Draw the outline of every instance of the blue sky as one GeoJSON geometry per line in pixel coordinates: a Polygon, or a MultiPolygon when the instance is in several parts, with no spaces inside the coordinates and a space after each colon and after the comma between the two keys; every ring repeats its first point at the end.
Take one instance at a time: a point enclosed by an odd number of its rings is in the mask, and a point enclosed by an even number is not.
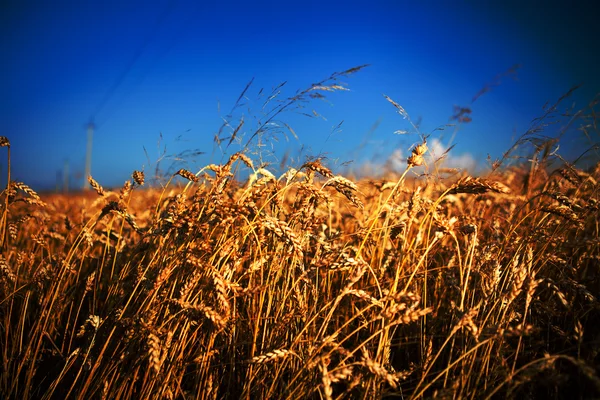
{"type": "MultiPolygon", "coordinates": [[[[285,80],[280,98],[288,97],[337,72],[368,63],[370,67],[341,80],[351,91],[327,94],[328,102],[314,101],[305,106],[308,113],[314,109],[325,118],[308,118],[290,112],[279,118],[289,124],[300,138],[269,143],[276,156],[265,159],[275,162],[289,151],[291,164],[307,155],[327,155],[329,165],[340,172],[350,160],[356,168],[365,163],[376,170],[391,156],[408,156],[410,146],[420,141],[418,134],[396,135],[392,132],[411,128],[383,97],[384,93],[403,106],[425,135],[449,121],[454,105],[471,106],[473,122],[462,125],[454,137],[451,155],[457,164],[484,163],[488,153],[494,158],[501,156],[542,112],[542,106],[557,99],[575,84],[585,84],[564,104],[584,108],[600,90],[600,80],[595,70],[600,62],[598,18],[590,2],[574,2],[568,5],[532,2],[422,1],[267,2],[107,1],[7,1],[0,6],[0,50],[4,58],[0,66],[0,134],[11,139],[12,177],[40,190],[53,189],[67,159],[73,188],[82,186],[86,146],[86,126],[92,118],[96,126],[93,145],[92,174],[103,186],[121,185],[135,168],[151,172],[165,145],[168,156],[195,149],[205,153],[189,160],[187,166],[194,171],[209,163],[222,161],[223,154],[212,140],[248,81],[255,78],[243,106],[234,112],[233,126],[243,114],[246,122],[239,135],[249,137],[261,110],[260,88],[267,92],[285,80]],[[471,105],[473,96],[516,63],[520,65],[516,76],[507,76],[471,105]]],[[[573,159],[591,144],[574,130],[564,138],[560,151],[573,159]]],[[[440,150],[451,140],[452,129],[430,135],[440,150]]],[[[5,150],[0,155],[2,182],[6,180],[5,150]]],[[[227,153],[241,149],[235,142],[227,153]]],[[[168,167],[171,160],[164,158],[161,165],[168,167]]]]}

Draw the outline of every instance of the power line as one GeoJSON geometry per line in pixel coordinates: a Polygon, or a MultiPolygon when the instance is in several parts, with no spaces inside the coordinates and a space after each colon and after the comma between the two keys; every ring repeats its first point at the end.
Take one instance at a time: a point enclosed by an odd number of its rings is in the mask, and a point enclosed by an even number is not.
{"type": "Polygon", "coordinates": [[[96,129],[97,129],[110,119],[119,108],[119,105],[126,101],[126,99],[134,93],[137,87],[139,87],[161,58],[163,58],[177,43],[186,32],[186,27],[191,23],[195,16],[196,13],[190,12],[187,19],[180,24],[179,32],[170,39],[168,45],[154,57],[150,67],[144,72],[139,75],[137,80],[131,85],[129,89],[119,100],[116,106],[113,107],[112,111],[109,111],[100,122],[95,122],[96,129]]]}
{"type": "Polygon", "coordinates": [[[83,189],[88,191],[89,187],[86,183],[86,178],[92,175],[91,174],[92,138],[95,126],[93,122],[95,117],[112,97],[118,88],[129,73],[139,58],[144,52],[149,43],[154,39],[157,32],[174,8],[174,0],[169,0],[166,8],[164,12],[160,14],[153,27],[147,35],[145,39],[135,53],[133,57],[121,75],[120,74],[95,109],[91,115],[90,120],[87,126],[87,147],[85,167],[85,173],[83,189]]]}
{"type": "Polygon", "coordinates": [[[160,14],[153,27],[135,53],[123,72],[118,77],[94,110],[90,117],[90,121],[93,121],[96,115],[103,109],[107,102],[111,99],[115,92],[129,73],[137,61],[144,52],[148,46],[155,37],[158,30],[175,7],[175,1],[169,0],[166,8],[164,12],[160,14]]]}

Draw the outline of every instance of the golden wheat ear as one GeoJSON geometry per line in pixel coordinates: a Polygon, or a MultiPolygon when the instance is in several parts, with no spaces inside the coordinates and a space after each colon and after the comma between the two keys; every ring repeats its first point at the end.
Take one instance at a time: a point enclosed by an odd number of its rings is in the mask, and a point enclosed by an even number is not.
{"type": "Polygon", "coordinates": [[[135,183],[140,186],[144,185],[145,181],[145,176],[143,171],[139,171],[135,170],[132,174],[132,177],[135,183]]]}
{"type": "Polygon", "coordinates": [[[191,172],[185,169],[180,169],[174,174],[181,176],[190,181],[194,182],[198,182],[199,180],[199,178],[191,172]]]}

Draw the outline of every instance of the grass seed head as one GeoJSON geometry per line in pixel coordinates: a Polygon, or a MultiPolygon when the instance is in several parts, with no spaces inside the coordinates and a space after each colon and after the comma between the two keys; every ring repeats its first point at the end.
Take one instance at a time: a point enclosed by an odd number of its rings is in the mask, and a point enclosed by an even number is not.
{"type": "Polygon", "coordinates": [[[177,171],[176,174],[177,175],[181,176],[190,181],[194,182],[198,182],[199,180],[199,178],[191,172],[185,169],[181,169],[177,171]]]}
{"type": "Polygon", "coordinates": [[[89,182],[91,187],[95,190],[97,194],[101,196],[105,196],[105,192],[102,186],[90,175],[89,177],[88,175],[88,182],[89,182]]]}
{"type": "Polygon", "coordinates": [[[136,184],[140,186],[144,185],[145,181],[145,176],[143,171],[140,171],[136,170],[132,173],[132,177],[136,184]]]}

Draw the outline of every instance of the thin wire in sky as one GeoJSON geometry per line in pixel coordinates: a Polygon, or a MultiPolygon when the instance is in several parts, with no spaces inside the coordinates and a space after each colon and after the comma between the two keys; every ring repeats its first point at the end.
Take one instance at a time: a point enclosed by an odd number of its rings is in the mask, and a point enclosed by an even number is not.
{"type": "Polygon", "coordinates": [[[124,103],[144,81],[146,77],[153,69],[157,65],[158,61],[164,57],[179,41],[186,33],[187,29],[196,16],[195,12],[189,12],[187,17],[183,22],[179,24],[181,29],[170,39],[168,45],[164,47],[162,51],[158,52],[150,64],[150,67],[137,76],[138,80],[131,84],[129,89],[112,108],[104,117],[101,122],[95,124],[96,131],[109,120],[119,108],[119,105],[124,103]]]}
{"type": "Polygon", "coordinates": [[[137,50],[129,63],[121,75],[120,74],[99,103],[91,115],[91,121],[93,121],[96,116],[104,107],[112,97],[118,88],[129,73],[137,61],[144,52],[148,46],[156,36],[156,34],[166,19],[168,17],[175,7],[175,1],[169,0],[166,8],[164,12],[160,14],[153,27],[137,50]]]}

